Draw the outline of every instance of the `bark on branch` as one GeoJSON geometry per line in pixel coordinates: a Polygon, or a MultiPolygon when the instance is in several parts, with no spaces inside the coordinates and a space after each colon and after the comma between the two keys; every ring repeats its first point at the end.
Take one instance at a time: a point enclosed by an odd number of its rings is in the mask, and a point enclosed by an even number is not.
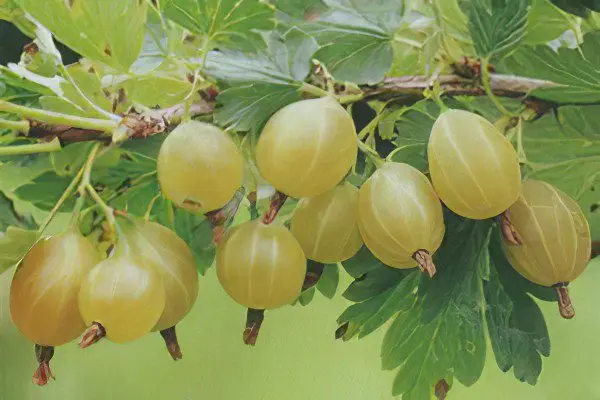
{"type": "MultiPolygon", "coordinates": [[[[479,81],[452,74],[439,76],[435,79],[428,76],[407,76],[386,78],[383,84],[365,89],[365,98],[379,97],[384,98],[404,97],[420,99],[424,98],[423,91],[432,87],[434,82],[438,82],[445,96],[482,96],[486,94],[479,81]]],[[[500,74],[491,74],[491,87],[494,94],[501,97],[519,98],[527,96],[529,92],[535,89],[560,86],[550,81],[500,74]]]]}

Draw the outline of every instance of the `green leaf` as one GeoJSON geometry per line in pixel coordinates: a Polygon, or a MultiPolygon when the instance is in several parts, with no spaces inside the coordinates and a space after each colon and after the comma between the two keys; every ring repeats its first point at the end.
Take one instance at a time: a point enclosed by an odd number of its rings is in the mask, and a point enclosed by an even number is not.
{"type": "Polygon", "coordinates": [[[543,44],[555,39],[570,28],[569,21],[566,15],[559,10],[547,0],[533,0],[529,13],[527,32],[523,42],[530,45],[543,44]]]}
{"type": "Polygon", "coordinates": [[[316,285],[316,289],[326,297],[330,299],[334,298],[339,282],[339,273],[337,264],[326,264],[324,268],[323,272],[316,285]]]}
{"type": "Polygon", "coordinates": [[[516,47],[522,41],[525,36],[527,27],[528,9],[529,1],[525,0],[491,0],[491,8],[488,0],[473,0],[470,5],[469,22],[469,29],[477,55],[483,58],[508,52],[516,47]]]}
{"type": "Polygon", "coordinates": [[[49,154],[50,161],[56,174],[60,176],[68,176],[76,174],[83,166],[94,144],[93,142],[84,142],[80,143],[75,143],[65,146],[58,152],[54,152],[49,154]]]}
{"type": "Polygon", "coordinates": [[[141,48],[144,36],[144,26],[148,5],[147,1],[100,0],[73,1],[55,0],[17,0],[21,7],[54,34],[58,40],[65,44],[80,54],[93,60],[99,61],[123,71],[127,71],[129,67],[136,59],[141,48]]]}
{"type": "Polygon", "coordinates": [[[314,35],[321,46],[315,57],[323,63],[336,80],[358,83],[374,84],[381,81],[392,66],[394,55],[392,43],[394,39],[394,34],[401,24],[403,15],[403,1],[374,0],[325,0],[330,10],[324,13],[313,23],[308,25],[307,29],[314,35]]]}
{"type": "Polygon", "coordinates": [[[525,175],[530,178],[542,180],[552,184],[565,192],[577,201],[588,218],[592,231],[592,235],[595,239],[600,238],[600,214],[592,212],[594,206],[598,201],[599,197],[597,193],[600,181],[600,123],[597,117],[600,110],[600,106],[569,106],[558,109],[558,120],[552,115],[548,115],[533,123],[524,125],[522,142],[529,169],[525,175]]]}
{"type": "MultiPolygon", "coordinates": [[[[15,191],[15,195],[20,199],[26,201],[43,210],[51,210],[68,186],[72,179],[71,177],[60,176],[53,172],[45,172],[34,179],[30,182],[18,187],[15,191]]],[[[69,210],[74,204],[74,199],[72,196],[62,205],[61,210],[69,210]]]]}
{"type": "Polygon", "coordinates": [[[361,277],[370,271],[384,266],[384,264],[380,261],[370,252],[366,246],[363,246],[353,257],[343,262],[342,265],[346,272],[354,278],[359,278],[361,277]]]}
{"type": "Polygon", "coordinates": [[[436,382],[452,374],[464,385],[470,385],[478,380],[483,370],[486,352],[483,316],[484,309],[482,277],[490,258],[487,254],[491,227],[491,221],[476,221],[464,219],[448,212],[446,216],[447,233],[443,243],[434,258],[439,271],[433,280],[420,274],[421,281],[415,301],[410,309],[399,314],[385,336],[382,348],[382,364],[384,369],[398,369],[393,388],[393,395],[402,395],[406,398],[429,400],[436,382]]]}
{"type": "Polygon", "coordinates": [[[303,291],[298,298],[297,301],[300,305],[305,306],[306,306],[311,303],[314,297],[315,293],[315,287],[312,287],[307,290],[303,291]]]}
{"type": "Polygon", "coordinates": [[[15,210],[12,201],[1,192],[0,193],[0,232],[5,232],[9,226],[21,227],[30,228],[34,228],[35,224],[30,218],[19,215],[15,210]]]}
{"type": "Polygon", "coordinates": [[[205,36],[212,47],[216,46],[251,50],[261,45],[262,39],[257,30],[269,31],[274,27],[273,9],[263,2],[252,0],[162,0],[160,3],[161,9],[166,17],[195,33],[205,36]]]}
{"type": "Polygon", "coordinates": [[[203,215],[195,215],[183,209],[177,208],[174,211],[174,230],[191,248],[195,258],[199,273],[204,275],[207,269],[213,264],[216,254],[216,248],[213,241],[212,228],[210,223],[203,215]]]}
{"type": "Polygon", "coordinates": [[[513,73],[521,76],[547,80],[555,83],[558,86],[536,89],[530,93],[534,96],[552,102],[560,104],[583,104],[596,103],[600,101],[600,70],[596,67],[600,61],[600,32],[594,32],[586,35],[582,44],[579,49],[560,48],[557,52],[547,46],[523,47],[506,60],[502,68],[503,72],[513,73]]]}
{"type": "Polygon", "coordinates": [[[415,270],[395,285],[363,302],[352,305],[346,309],[338,319],[338,324],[343,324],[349,322],[354,326],[359,338],[366,336],[378,329],[390,319],[398,312],[406,312],[412,307],[415,300],[416,287],[421,274],[415,270]]]}
{"type": "Polygon", "coordinates": [[[558,7],[569,13],[582,17],[586,17],[589,13],[589,11],[585,4],[585,0],[549,0],[558,7]]]}
{"type": "Polygon", "coordinates": [[[397,269],[385,266],[381,266],[368,272],[355,280],[346,290],[342,295],[348,300],[356,302],[364,301],[379,294],[394,285],[405,277],[408,272],[404,270],[397,269]]]}
{"type": "Polygon", "coordinates": [[[317,47],[316,41],[299,30],[293,29],[281,38],[274,33],[268,37],[267,48],[257,53],[248,54],[232,51],[210,53],[207,62],[207,73],[224,82],[238,85],[223,91],[216,99],[224,106],[215,112],[215,121],[221,125],[230,126],[233,130],[259,132],[264,124],[273,113],[288,104],[300,100],[300,90],[304,79],[310,71],[310,60],[317,47]]]}
{"type": "Polygon", "coordinates": [[[534,301],[510,280],[501,280],[506,271],[513,270],[503,254],[499,240],[495,240],[492,244],[490,251],[492,262],[490,281],[484,284],[484,288],[486,303],[486,320],[491,343],[499,367],[504,373],[514,367],[514,375],[520,380],[535,385],[541,372],[542,362],[541,356],[550,356],[550,341],[545,321],[540,309],[534,301]]]}
{"type": "Polygon", "coordinates": [[[300,100],[300,93],[293,88],[287,86],[268,84],[250,84],[225,90],[216,99],[224,106],[215,112],[214,119],[220,125],[227,126],[236,131],[246,131],[259,132],[272,114],[284,106],[300,100]]]}
{"type": "Polygon", "coordinates": [[[26,230],[10,226],[6,231],[4,235],[0,236],[0,273],[4,272],[19,262],[38,239],[39,235],[37,231],[26,230]]]}

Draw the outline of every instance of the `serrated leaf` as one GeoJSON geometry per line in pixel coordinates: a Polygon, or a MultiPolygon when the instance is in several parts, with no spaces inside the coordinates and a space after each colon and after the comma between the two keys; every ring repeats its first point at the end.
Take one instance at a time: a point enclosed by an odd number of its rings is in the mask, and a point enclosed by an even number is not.
{"type": "Polygon", "coordinates": [[[75,143],[65,146],[58,152],[54,152],[49,154],[50,161],[56,174],[62,176],[68,176],[76,174],[78,171],[84,164],[94,144],[93,142],[83,142],[81,143],[75,143]]]}
{"type": "Polygon", "coordinates": [[[297,301],[300,305],[305,306],[306,306],[311,303],[314,297],[315,293],[315,287],[312,287],[307,290],[303,291],[298,298],[297,301]]]}
{"type": "Polygon", "coordinates": [[[297,89],[291,86],[257,83],[227,89],[219,94],[217,100],[224,106],[216,111],[214,115],[215,120],[219,125],[227,126],[236,131],[246,131],[259,132],[272,114],[284,106],[300,100],[300,94],[297,89]]]}
{"type": "Polygon", "coordinates": [[[490,281],[484,284],[484,290],[486,302],[486,320],[491,343],[498,365],[502,371],[509,371],[513,366],[515,376],[520,380],[527,382],[533,386],[536,382],[541,372],[542,360],[541,356],[550,356],[550,341],[546,325],[540,309],[534,301],[510,280],[502,279],[506,272],[513,269],[504,256],[499,241],[494,241],[490,249],[492,264],[490,281]]]}
{"type": "Polygon", "coordinates": [[[364,301],[379,294],[389,288],[393,286],[407,275],[407,271],[385,266],[381,266],[368,272],[362,276],[354,280],[343,294],[343,297],[351,301],[358,302],[364,301]]]}
{"type": "Polygon", "coordinates": [[[5,232],[9,226],[21,227],[30,228],[34,228],[34,222],[30,218],[19,215],[16,211],[11,200],[5,196],[1,191],[0,193],[0,232],[5,232]]]}
{"type": "Polygon", "coordinates": [[[11,226],[9,226],[4,235],[0,236],[0,273],[2,273],[19,262],[39,237],[38,231],[25,230],[11,226]]]}
{"type": "Polygon", "coordinates": [[[416,297],[416,286],[420,275],[415,271],[407,276],[394,286],[389,288],[377,295],[363,302],[352,305],[346,309],[338,319],[338,323],[341,324],[348,322],[352,324],[359,338],[366,336],[378,329],[390,319],[398,312],[406,312],[412,307],[416,297]]]}
{"type": "Polygon", "coordinates": [[[583,107],[569,106],[560,108],[558,112],[558,120],[552,115],[547,115],[537,121],[524,126],[522,142],[529,169],[526,175],[531,178],[545,181],[556,186],[578,201],[583,211],[589,219],[592,235],[595,239],[600,238],[600,214],[591,212],[600,197],[597,191],[600,181],[600,125],[597,116],[600,111],[600,106],[589,106],[583,107]]]}
{"type": "Polygon", "coordinates": [[[96,0],[75,1],[53,0],[17,0],[21,7],[49,30],[63,43],[85,57],[102,62],[122,71],[127,71],[129,67],[136,59],[142,46],[148,1],[96,0]]]}
{"type": "Polygon", "coordinates": [[[206,64],[206,71],[209,75],[229,83],[243,83],[256,82],[298,86],[310,72],[311,58],[319,46],[312,37],[294,27],[282,36],[272,32],[267,38],[267,47],[257,52],[246,53],[238,51],[214,51],[209,53],[206,64]]]}
{"type": "Polygon", "coordinates": [[[166,17],[195,33],[205,35],[211,46],[218,46],[251,50],[261,45],[262,38],[257,31],[262,30],[267,31],[272,29],[274,25],[274,11],[265,2],[253,0],[164,0],[160,2],[161,9],[166,17]]]}
{"type": "Polygon", "coordinates": [[[310,69],[310,60],[317,47],[316,41],[301,31],[294,29],[281,38],[274,33],[268,37],[268,47],[261,52],[249,54],[238,52],[210,52],[207,62],[207,73],[225,82],[239,84],[222,92],[217,99],[224,106],[215,112],[215,119],[219,124],[229,126],[238,131],[259,131],[270,116],[281,107],[296,101],[300,100],[300,88],[310,69]]]}
{"type": "Polygon", "coordinates": [[[533,0],[529,13],[527,32],[523,42],[530,45],[543,44],[555,39],[569,29],[569,21],[565,14],[561,12],[547,0],[533,0]]]}
{"type": "Polygon", "coordinates": [[[334,297],[338,287],[339,281],[339,273],[337,264],[326,264],[324,268],[323,272],[316,285],[316,289],[327,298],[331,299],[334,297]]]}
{"type": "MultiPolygon", "coordinates": [[[[60,176],[53,172],[45,172],[34,179],[30,182],[23,185],[17,188],[14,193],[20,199],[26,201],[43,210],[51,210],[67,188],[72,179],[71,177],[60,176]]],[[[66,210],[71,208],[75,202],[72,196],[62,205],[61,210],[66,210]]]]}
{"type": "Polygon", "coordinates": [[[403,11],[403,2],[382,0],[361,0],[357,1],[345,0],[329,0],[325,2],[331,9],[324,13],[313,23],[307,26],[322,47],[315,55],[317,59],[324,63],[330,73],[338,80],[358,83],[374,84],[380,82],[392,66],[394,55],[392,43],[395,32],[402,23],[403,11]]]}
{"type": "MultiPolygon", "coordinates": [[[[216,248],[213,241],[212,228],[210,223],[203,215],[195,215],[183,209],[177,208],[174,211],[174,222],[173,227],[176,233],[189,245],[193,252],[197,267],[200,274],[204,275],[207,269],[212,265],[216,255],[216,248]]],[[[172,207],[168,201],[168,207],[172,207]]],[[[166,225],[169,226],[168,222],[166,225]]]]}
{"type": "Polygon", "coordinates": [[[354,256],[347,260],[341,263],[346,272],[354,278],[359,278],[370,271],[381,267],[385,265],[380,261],[370,252],[366,246],[363,246],[354,256]]]}
{"type": "Polygon", "coordinates": [[[469,29],[477,55],[483,58],[508,52],[516,47],[522,41],[525,36],[527,27],[528,9],[529,1],[525,0],[491,0],[491,6],[489,0],[474,0],[470,2],[469,25],[469,29]]]}
{"type": "Polygon", "coordinates": [[[478,380],[483,370],[486,351],[483,317],[483,295],[481,283],[481,271],[486,270],[480,264],[489,262],[489,258],[481,255],[487,251],[490,237],[491,221],[471,221],[447,212],[446,216],[447,233],[441,248],[434,257],[438,270],[434,280],[422,275],[416,302],[411,309],[399,314],[385,336],[382,348],[382,364],[384,369],[398,369],[393,388],[393,395],[402,395],[406,398],[429,400],[437,380],[453,375],[463,384],[470,385],[478,380]]]}
{"type": "Polygon", "coordinates": [[[502,71],[513,73],[521,76],[547,80],[556,83],[554,87],[539,88],[530,93],[534,96],[552,102],[560,104],[582,104],[597,103],[600,99],[600,70],[596,67],[600,61],[600,32],[593,32],[586,35],[579,49],[560,48],[556,51],[549,47],[544,45],[533,47],[524,47],[515,52],[510,58],[506,59],[502,71]]]}

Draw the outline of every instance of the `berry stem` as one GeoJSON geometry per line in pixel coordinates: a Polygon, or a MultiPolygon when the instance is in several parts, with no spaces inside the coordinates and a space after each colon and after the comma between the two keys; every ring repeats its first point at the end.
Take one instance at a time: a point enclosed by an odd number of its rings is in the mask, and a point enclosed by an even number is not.
{"type": "Polygon", "coordinates": [[[450,387],[445,379],[441,379],[436,383],[435,388],[435,396],[436,396],[438,400],[445,400],[450,389],[450,387]]]}
{"type": "Polygon", "coordinates": [[[248,345],[255,346],[261,326],[263,322],[264,318],[264,310],[260,310],[256,309],[248,308],[247,313],[246,325],[245,329],[243,333],[243,339],[244,343],[248,345]]]}
{"type": "Polygon", "coordinates": [[[268,210],[263,219],[263,223],[267,225],[273,222],[281,208],[284,204],[288,196],[282,192],[276,191],[271,198],[269,210],[268,210]]]}
{"type": "Polygon", "coordinates": [[[509,243],[516,246],[519,246],[523,243],[518,233],[515,228],[510,219],[510,212],[507,210],[501,214],[497,216],[497,221],[501,229],[502,235],[505,240],[509,243]]]}
{"type": "Polygon", "coordinates": [[[22,133],[26,135],[29,131],[30,126],[29,122],[25,120],[17,121],[10,120],[0,119],[0,129],[9,129],[14,131],[18,133],[22,133]]]}
{"type": "Polygon", "coordinates": [[[232,222],[244,197],[245,189],[240,187],[236,192],[231,200],[226,205],[219,209],[205,214],[211,225],[213,234],[213,242],[217,245],[219,244],[225,232],[226,227],[232,222]]]}
{"type": "Polygon", "coordinates": [[[79,344],[81,348],[86,348],[96,343],[106,336],[106,331],[104,327],[98,322],[94,322],[85,332],[79,344]]]}
{"type": "Polygon", "coordinates": [[[33,375],[32,379],[33,383],[39,386],[43,386],[47,384],[49,379],[55,379],[50,368],[49,364],[54,354],[54,347],[50,346],[44,346],[35,344],[35,348],[36,360],[38,361],[39,365],[33,375]]]}
{"type": "Polygon", "coordinates": [[[0,146],[0,156],[4,156],[23,155],[43,153],[56,152],[62,150],[60,140],[56,138],[49,142],[35,143],[22,145],[8,146],[0,146]]]}
{"type": "Polygon", "coordinates": [[[18,115],[25,118],[44,122],[55,125],[64,125],[76,128],[95,130],[110,133],[117,128],[119,123],[116,121],[104,119],[95,119],[75,116],[27,107],[11,103],[5,100],[0,100],[0,111],[6,112],[18,115]]]}
{"type": "Polygon", "coordinates": [[[172,327],[159,331],[164,340],[168,351],[174,361],[182,359],[182,353],[178,341],[176,333],[176,327],[172,325],[172,327]]]}
{"type": "Polygon", "coordinates": [[[575,311],[569,294],[568,287],[568,283],[561,282],[553,286],[553,287],[557,293],[559,310],[562,317],[566,319],[572,319],[575,315],[575,311]]]}
{"type": "Polygon", "coordinates": [[[362,141],[357,138],[357,143],[359,148],[370,160],[374,165],[378,168],[382,167],[385,162],[386,161],[382,159],[377,152],[362,141]]]}
{"type": "Polygon", "coordinates": [[[260,217],[259,212],[257,206],[257,195],[256,191],[251,191],[247,196],[247,198],[250,203],[250,218],[251,220],[255,220],[259,218],[260,217]]]}
{"type": "Polygon", "coordinates": [[[427,273],[431,279],[436,273],[436,267],[434,263],[431,255],[428,251],[424,249],[420,249],[415,252],[412,257],[418,264],[419,269],[423,272],[427,273]]]}
{"type": "Polygon", "coordinates": [[[303,285],[302,290],[305,291],[316,285],[321,277],[323,273],[324,269],[324,264],[312,260],[308,260],[307,265],[307,270],[304,281],[303,285]]]}

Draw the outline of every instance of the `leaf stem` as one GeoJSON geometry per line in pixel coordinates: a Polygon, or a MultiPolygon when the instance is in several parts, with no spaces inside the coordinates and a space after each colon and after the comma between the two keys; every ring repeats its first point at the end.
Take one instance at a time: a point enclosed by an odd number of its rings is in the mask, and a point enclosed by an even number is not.
{"type": "Polygon", "coordinates": [[[118,122],[110,120],[88,118],[75,116],[49,111],[27,107],[11,103],[4,100],[0,100],[0,111],[11,113],[18,115],[25,118],[32,119],[56,125],[64,125],[84,129],[96,130],[110,133],[118,127],[118,122]]]}
{"type": "Polygon", "coordinates": [[[311,84],[307,83],[302,83],[304,84],[300,87],[300,91],[309,94],[319,97],[323,97],[331,95],[327,92],[327,91],[311,84]]]}
{"type": "Polygon", "coordinates": [[[357,143],[359,148],[371,161],[376,167],[376,168],[380,168],[386,162],[379,155],[376,151],[363,142],[357,138],[357,143]]]}
{"type": "Polygon", "coordinates": [[[94,111],[110,120],[117,122],[120,121],[120,117],[116,115],[106,111],[91,101],[79,87],[72,77],[67,68],[61,62],[59,65],[59,70],[63,76],[63,77],[67,79],[75,89],[78,94],[94,111]]]}
{"type": "Polygon", "coordinates": [[[19,121],[15,121],[0,119],[0,129],[9,129],[19,133],[22,133],[27,134],[29,130],[30,126],[29,122],[24,120],[19,121]]]}
{"type": "Polygon", "coordinates": [[[60,151],[61,147],[60,141],[58,138],[54,138],[51,142],[46,142],[29,144],[12,146],[0,146],[0,156],[24,155],[60,151]]]}
{"type": "Polygon", "coordinates": [[[502,105],[498,99],[494,94],[491,85],[491,76],[489,70],[489,59],[490,58],[486,57],[481,59],[481,78],[485,93],[492,102],[496,107],[502,114],[510,117],[515,116],[511,112],[502,105]]]}

